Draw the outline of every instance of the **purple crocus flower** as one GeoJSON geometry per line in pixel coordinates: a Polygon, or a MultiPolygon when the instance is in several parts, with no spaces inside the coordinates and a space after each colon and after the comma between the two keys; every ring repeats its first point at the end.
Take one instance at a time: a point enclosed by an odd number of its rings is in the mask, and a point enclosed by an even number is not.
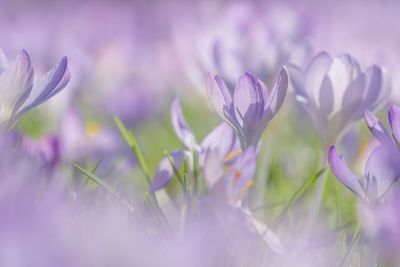
{"type": "Polygon", "coordinates": [[[213,197],[220,200],[220,202],[234,206],[240,205],[249,188],[253,183],[253,178],[256,168],[256,150],[251,146],[245,151],[238,155],[235,161],[229,168],[228,172],[225,171],[224,164],[221,160],[217,150],[210,150],[207,152],[204,164],[204,172],[207,185],[213,197]]]}
{"type": "Polygon", "coordinates": [[[362,72],[357,61],[348,54],[342,54],[334,58],[325,52],[321,52],[312,58],[307,67],[303,69],[293,66],[290,67],[290,76],[292,84],[295,90],[296,98],[306,109],[309,113],[322,139],[324,149],[335,143],[352,123],[362,118],[364,110],[368,109],[372,110],[379,106],[385,100],[388,95],[388,87],[384,85],[382,71],[380,67],[373,65],[362,72]]]}
{"type": "Polygon", "coordinates": [[[342,156],[338,156],[334,146],[330,147],[328,158],[331,169],[335,176],[347,187],[357,195],[363,199],[374,200],[383,196],[391,188],[393,184],[400,176],[400,167],[398,163],[400,162],[400,150],[398,146],[398,140],[400,136],[399,128],[400,126],[400,108],[396,106],[392,106],[389,111],[389,121],[393,131],[393,138],[378,119],[369,111],[365,110],[365,119],[369,128],[374,136],[377,138],[381,145],[372,151],[366,163],[364,180],[362,181],[354,174],[350,170],[347,166],[342,156]]]}
{"type": "MultiPolygon", "coordinates": [[[[178,149],[168,152],[176,168],[179,169],[183,162],[185,155],[190,159],[192,159],[193,152],[198,153],[199,163],[201,167],[204,161],[205,153],[208,149],[217,149],[220,158],[224,158],[232,152],[229,158],[234,157],[240,150],[238,142],[235,133],[229,125],[223,123],[218,126],[206,136],[200,145],[198,145],[194,134],[187,122],[183,114],[179,99],[178,97],[175,97],[171,104],[171,119],[174,130],[177,136],[181,141],[185,149],[178,149]]],[[[158,166],[152,182],[150,186],[150,192],[154,192],[162,188],[168,184],[174,176],[174,171],[167,157],[163,157],[158,166]]],[[[189,164],[193,161],[189,160],[189,164]]]]}
{"type": "Polygon", "coordinates": [[[70,78],[67,59],[65,56],[55,67],[51,69],[38,80],[33,83],[33,71],[28,53],[24,50],[21,51],[15,60],[9,63],[1,49],[0,52],[0,123],[7,128],[12,128],[21,115],[44,102],[62,90],[66,86],[70,78]]]}
{"type": "Polygon", "coordinates": [[[206,85],[209,98],[212,105],[222,119],[231,125],[237,134],[240,140],[242,150],[246,150],[250,146],[256,147],[260,138],[266,127],[282,106],[287,91],[288,83],[288,77],[286,69],[282,68],[274,87],[269,94],[266,85],[250,73],[243,74],[239,79],[235,88],[232,96],[224,81],[217,75],[214,79],[208,74],[206,85]]]}

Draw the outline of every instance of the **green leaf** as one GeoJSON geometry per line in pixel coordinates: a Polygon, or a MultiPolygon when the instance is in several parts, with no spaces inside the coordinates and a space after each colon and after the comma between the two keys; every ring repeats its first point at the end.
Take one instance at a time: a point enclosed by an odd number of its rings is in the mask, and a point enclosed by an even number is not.
{"type": "Polygon", "coordinates": [[[145,161],[142,153],[132,132],[126,129],[126,128],[120,120],[116,117],[114,117],[114,120],[120,131],[122,135],[127,143],[131,148],[135,154],[139,162],[139,164],[147,182],[149,186],[151,182],[150,180],[150,176],[148,167],[145,161]]]}

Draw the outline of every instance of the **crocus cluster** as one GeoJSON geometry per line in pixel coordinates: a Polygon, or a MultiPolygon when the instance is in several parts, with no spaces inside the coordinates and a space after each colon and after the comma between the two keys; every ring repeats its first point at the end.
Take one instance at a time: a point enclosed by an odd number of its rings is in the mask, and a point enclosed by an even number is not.
{"type": "Polygon", "coordinates": [[[192,1],[50,1],[0,1],[0,77],[0,266],[196,266],[360,266],[400,266],[400,111],[398,95],[398,46],[400,35],[396,27],[400,5],[391,0],[379,4],[371,1],[255,1],[243,2],[218,0],[192,1]],[[382,111],[388,110],[387,121],[382,119],[382,111]]]}

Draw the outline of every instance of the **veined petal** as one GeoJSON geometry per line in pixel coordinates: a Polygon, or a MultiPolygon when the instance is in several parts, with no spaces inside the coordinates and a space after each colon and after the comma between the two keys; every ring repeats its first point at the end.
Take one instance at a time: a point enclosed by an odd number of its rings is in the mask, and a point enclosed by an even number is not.
{"type": "Polygon", "coordinates": [[[365,119],[365,120],[369,129],[376,139],[383,145],[393,146],[393,140],[390,134],[389,133],[379,120],[374,114],[367,110],[366,109],[364,113],[365,119]]]}
{"type": "Polygon", "coordinates": [[[258,79],[249,73],[244,73],[239,79],[235,88],[234,93],[234,105],[236,117],[241,126],[244,127],[245,124],[250,124],[258,123],[261,119],[264,109],[264,105],[263,90],[260,83],[259,84],[258,79]]]}
{"type": "Polygon", "coordinates": [[[19,116],[33,108],[39,105],[53,96],[59,92],[68,84],[70,77],[70,73],[68,69],[68,61],[65,56],[56,66],[51,69],[33,84],[32,90],[29,96],[21,107],[18,111],[18,116],[19,116]]]}
{"type": "Polygon", "coordinates": [[[392,129],[394,135],[398,143],[400,143],[400,107],[394,105],[389,109],[388,116],[390,125],[392,129]]]}
{"type": "Polygon", "coordinates": [[[17,57],[4,71],[0,73],[0,104],[1,108],[0,113],[0,122],[9,121],[14,116],[15,112],[24,102],[30,93],[32,87],[33,71],[30,60],[29,56],[25,50],[23,50],[17,57]]]}
{"type": "Polygon", "coordinates": [[[228,89],[224,81],[218,76],[213,79],[209,73],[206,79],[206,86],[209,99],[212,105],[219,115],[225,120],[230,120],[231,116],[230,112],[232,104],[232,98],[228,89]]]}
{"type": "Polygon", "coordinates": [[[288,75],[287,71],[285,67],[283,67],[279,74],[279,75],[273,89],[272,90],[265,106],[263,122],[262,123],[262,131],[263,131],[270,121],[276,114],[280,109],[286,96],[288,85],[288,75]]]}
{"type": "MultiPolygon", "coordinates": [[[[152,193],[161,189],[164,187],[171,181],[175,174],[170,162],[169,161],[167,157],[163,157],[159,163],[157,169],[150,186],[150,190],[148,190],[152,193]]],[[[184,158],[184,151],[180,150],[174,150],[169,153],[169,154],[176,168],[179,169],[183,162],[184,158]]]]}
{"type": "Polygon", "coordinates": [[[369,180],[370,183],[376,180],[376,191],[374,196],[373,187],[371,192],[368,192],[371,198],[381,197],[385,193],[389,190],[392,185],[394,181],[398,179],[400,174],[400,168],[398,164],[399,154],[395,152],[389,148],[384,146],[380,146],[373,151],[370,155],[366,163],[365,168],[365,175],[369,180]]]}
{"type": "Polygon", "coordinates": [[[220,162],[222,162],[225,157],[232,151],[236,149],[240,149],[240,144],[238,147],[238,139],[234,130],[227,123],[223,122],[209,133],[204,139],[201,144],[201,151],[205,152],[209,150],[217,150],[218,152],[220,162]]]}
{"type": "Polygon", "coordinates": [[[178,97],[174,97],[174,98],[171,104],[171,119],[174,130],[176,134],[186,148],[194,148],[196,145],[196,139],[183,114],[180,102],[178,97]]]}
{"type": "Polygon", "coordinates": [[[342,156],[338,155],[334,146],[329,149],[328,159],[330,167],[332,172],[339,181],[353,192],[358,196],[363,198],[365,194],[360,180],[348,167],[342,156]]]}
{"type": "Polygon", "coordinates": [[[334,90],[334,112],[341,110],[342,103],[346,90],[354,79],[358,76],[360,72],[360,68],[356,60],[351,57],[350,55],[346,54],[341,54],[333,59],[332,63],[327,73],[331,80],[334,90]]]}

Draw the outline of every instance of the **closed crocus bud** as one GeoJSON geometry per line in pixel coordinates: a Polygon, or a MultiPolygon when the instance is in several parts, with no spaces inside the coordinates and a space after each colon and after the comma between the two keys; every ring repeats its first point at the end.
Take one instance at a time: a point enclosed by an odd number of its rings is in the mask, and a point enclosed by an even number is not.
{"type": "Polygon", "coordinates": [[[366,70],[362,71],[357,61],[349,55],[343,54],[333,58],[326,52],[321,52],[312,59],[306,68],[302,69],[292,66],[289,69],[291,82],[294,88],[297,100],[306,108],[322,138],[324,147],[328,147],[336,142],[346,130],[349,127],[356,121],[362,118],[365,109],[373,110],[387,99],[389,91],[389,86],[385,83],[381,68],[375,65],[368,67],[366,70]]]}
{"type": "Polygon", "coordinates": [[[8,62],[3,52],[0,49],[0,124],[4,127],[9,129],[13,127],[16,122],[23,114],[44,102],[62,90],[69,82],[70,76],[67,59],[65,56],[58,64],[37,80],[33,82],[33,71],[28,53],[24,50],[21,51],[15,60],[9,63],[8,62]]]}
{"type": "Polygon", "coordinates": [[[288,83],[288,77],[286,69],[282,68],[274,87],[270,93],[268,93],[267,86],[250,73],[245,73],[240,77],[234,90],[232,96],[224,81],[218,76],[212,77],[208,74],[206,85],[209,98],[212,105],[219,115],[223,119],[233,127],[239,137],[241,145],[243,151],[251,146],[256,147],[260,138],[266,127],[282,106],[287,91],[288,83]]]}

